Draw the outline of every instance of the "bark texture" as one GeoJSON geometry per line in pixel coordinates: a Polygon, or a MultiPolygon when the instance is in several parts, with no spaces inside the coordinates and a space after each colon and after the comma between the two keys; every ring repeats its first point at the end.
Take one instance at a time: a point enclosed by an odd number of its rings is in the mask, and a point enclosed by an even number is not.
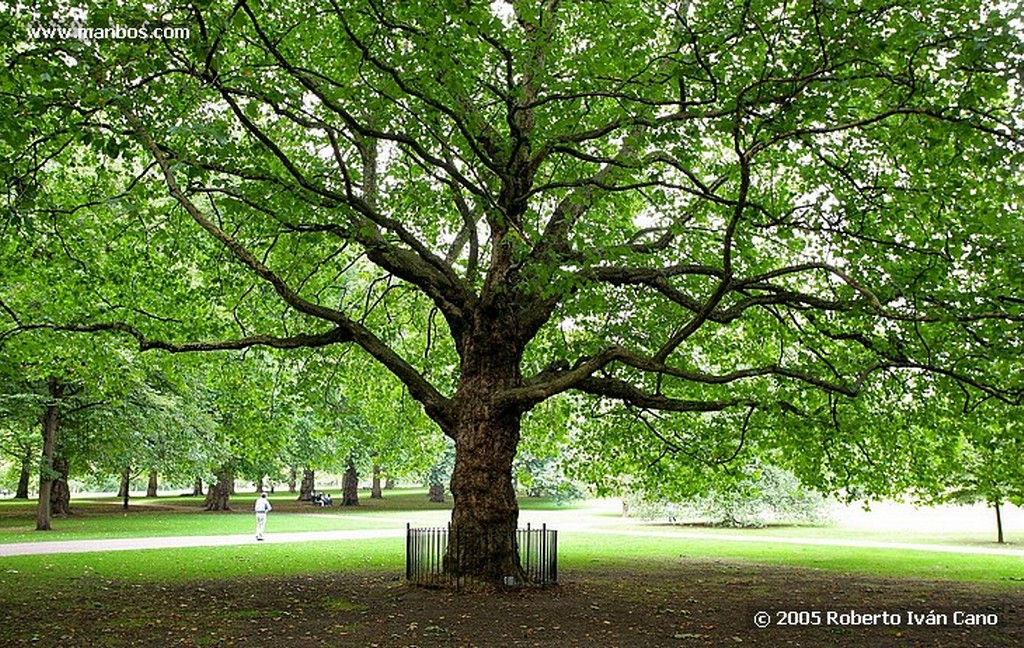
{"type": "Polygon", "coordinates": [[[456,444],[456,462],[450,485],[454,503],[449,547],[445,560],[445,571],[450,575],[496,584],[521,583],[523,575],[516,544],[516,532],[519,511],[513,486],[512,464],[520,437],[521,411],[500,408],[494,404],[494,396],[520,383],[521,348],[510,344],[508,332],[516,329],[514,318],[489,320],[488,323],[463,342],[461,382],[456,398],[456,418],[453,434],[456,444]]]}
{"type": "Polygon", "coordinates": [[[358,497],[358,474],[351,458],[347,469],[343,477],[342,488],[342,506],[355,506],[359,504],[358,497]]]}
{"type": "Polygon", "coordinates": [[[68,481],[69,467],[68,459],[60,456],[56,456],[53,462],[53,468],[57,475],[53,482],[50,495],[51,507],[51,513],[54,515],[67,516],[72,514],[70,507],[71,494],[68,481]]]}
{"type": "Polygon", "coordinates": [[[149,473],[149,478],[148,480],[146,497],[151,498],[156,498],[158,495],[158,471],[152,468],[149,473]]]}
{"type": "Polygon", "coordinates": [[[223,467],[216,475],[216,483],[210,486],[208,490],[205,502],[205,510],[210,511],[230,511],[229,503],[234,476],[233,470],[229,467],[223,467]]]}
{"type": "Polygon", "coordinates": [[[443,484],[438,483],[434,483],[429,486],[428,497],[430,502],[435,503],[443,503],[445,500],[445,490],[443,484]]]}
{"type": "Polygon", "coordinates": [[[313,470],[306,468],[303,472],[298,500],[301,501],[310,501],[312,498],[312,494],[315,489],[315,474],[313,470]]]}
{"type": "Polygon", "coordinates": [[[381,467],[374,463],[371,490],[371,499],[383,499],[381,483],[381,467]]]}
{"type": "Polygon", "coordinates": [[[26,450],[21,462],[20,475],[14,498],[28,500],[29,498],[29,486],[31,475],[31,468],[33,456],[31,448],[26,450]]]}
{"type": "Polygon", "coordinates": [[[63,396],[65,386],[54,379],[49,379],[48,384],[50,398],[43,416],[43,444],[37,514],[37,530],[51,530],[51,494],[54,478],[54,462],[60,422],[60,400],[63,396]]]}

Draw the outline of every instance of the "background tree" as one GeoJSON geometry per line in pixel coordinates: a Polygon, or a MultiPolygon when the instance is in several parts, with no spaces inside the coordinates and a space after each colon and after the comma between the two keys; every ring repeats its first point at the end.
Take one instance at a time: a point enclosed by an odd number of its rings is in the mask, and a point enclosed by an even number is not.
{"type": "MultiPolygon", "coordinates": [[[[86,1],[80,9],[95,24],[151,20],[191,26],[191,37],[178,41],[31,42],[8,36],[2,92],[9,222],[60,232],[74,219],[111,251],[79,270],[145,278],[168,289],[131,291],[111,280],[103,284],[105,299],[56,316],[46,303],[4,300],[12,333],[43,327],[131,335],[143,350],[204,351],[264,345],[281,348],[356,345],[398,378],[435,424],[456,443],[452,524],[462,540],[449,567],[495,583],[520,571],[512,533],[519,515],[511,476],[524,416],[539,403],[573,391],[599,400],[598,413],[636,422],[629,430],[655,440],[622,446],[622,430],[605,425],[629,457],[642,457],[653,443],[667,462],[723,465],[774,452],[796,454],[802,472],[825,482],[844,477],[841,459],[863,447],[898,456],[897,436],[830,415],[920,373],[963,384],[968,399],[982,395],[1019,404],[1024,245],[1019,224],[1003,217],[1020,209],[1021,125],[1018,78],[1023,45],[1009,6],[981,2],[900,0],[886,3],[746,2],[463,3],[283,2],[270,8],[216,0],[147,15],[142,9],[86,1]],[[68,175],[103,179],[103,200],[68,188],[53,195],[47,187],[68,175]],[[39,203],[65,203],[58,219],[33,221],[39,203]],[[414,312],[425,325],[413,339],[396,314],[414,312]]],[[[7,9],[16,33],[40,17],[7,9]]],[[[54,236],[39,238],[47,254],[72,254],[54,236]]]]}
{"type": "Polygon", "coordinates": [[[19,499],[28,499],[31,478],[38,461],[41,440],[38,430],[38,418],[32,415],[39,413],[39,404],[38,395],[24,390],[24,385],[13,376],[6,376],[0,383],[0,443],[0,452],[12,461],[12,471],[17,475],[12,481],[14,485],[14,498],[19,499]]]}
{"type": "Polygon", "coordinates": [[[936,408],[931,421],[926,422],[943,431],[941,451],[924,454],[920,461],[925,478],[918,480],[914,491],[918,499],[929,504],[954,502],[960,504],[983,503],[994,510],[996,532],[996,541],[1001,544],[1005,542],[1002,514],[1004,505],[1010,503],[1020,506],[1024,501],[1024,465],[1020,460],[1024,447],[1024,433],[1017,412],[997,403],[987,402],[978,403],[974,408],[962,409],[954,400],[947,409],[936,408]]]}
{"type": "Polygon", "coordinates": [[[230,510],[229,502],[236,478],[244,478],[261,488],[265,477],[272,475],[275,481],[280,479],[287,447],[294,430],[289,416],[292,412],[278,391],[282,362],[269,350],[254,350],[219,354],[218,363],[204,363],[202,382],[210,392],[215,434],[209,444],[218,450],[215,461],[205,467],[213,476],[205,501],[205,509],[217,511],[230,510]]]}
{"type": "Polygon", "coordinates": [[[115,433],[107,435],[104,446],[91,454],[91,464],[96,471],[122,474],[119,495],[127,508],[132,481],[141,477],[147,478],[147,497],[156,497],[156,474],[178,481],[189,480],[204,469],[213,460],[209,440],[214,437],[214,422],[211,415],[212,401],[204,387],[191,383],[191,378],[175,375],[190,368],[183,366],[175,367],[153,367],[120,399],[103,408],[105,426],[115,433]]]}
{"type": "Polygon", "coordinates": [[[5,346],[0,356],[0,380],[3,384],[4,394],[2,399],[7,421],[17,425],[31,425],[39,441],[32,446],[42,449],[37,461],[39,480],[37,530],[50,530],[52,514],[66,515],[71,513],[69,478],[72,470],[83,471],[95,457],[100,456],[124,430],[124,426],[109,416],[115,404],[121,401],[140,377],[140,365],[133,366],[129,359],[134,354],[104,344],[98,339],[70,338],[60,333],[25,337],[5,346]]]}
{"type": "Polygon", "coordinates": [[[38,454],[36,444],[38,435],[31,434],[24,428],[8,427],[6,424],[0,427],[0,436],[3,440],[0,444],[0,451],[11,459],[11,471],[17,473],[17,477],[10,481],[16,484],[13,488],[14,499],[28,499],[33,466],[33,461],[38,454]]]}
{"type": "Polygon", "coordinates": [[[425,481],[428,488],[428,498],[431,503],[443,503],[445,499],[445,483],[450,483],[456,460],[456,451],[454,446],[450,441],[444,444],[443,451],[436,456],[425,472],[425,481]]]}
{"type": "Polygon", "coordinates": [[[300,501],[308,501],[315,487],[315,470],[343,471],[351,458],[361,465],[370,465],[376,442],[380,434],[368,420],[368,409],[390,410],[394,405],[382,395],[367,403],[362,397],[362,390],[371,395],[376,385],[376,376],[366,371],[365,363],[353,367],[349,362],[341,362],[329,352],[314,351],[298,362],[290,361],[290,383],[279,388],[282,400],[289,399],[291,410],[290,421],[293,431],[287,451],[287,463],[298,472],[304,473],[299,496],[300,501]]]}
{"type": "MultiPolygon", "coordinates": [[[[515,482],[529,497],[550,497],[561,503],[584,497],[585,493],[580,483],[569,478],[566,473],[573,461],[575,440],[585,437],[594,430],[587,416],[581,415],[583,405],[579,398],[564,398],[545,402],[534,408],[524,420],[520,450],[514,465],[515,482]]],[[[599,483],[604,476],[593,475],[599,483]]],[[[612,454],[621,454],[618,450],[612,454]]]]}
{"type": "Polygon", "coordinates": [[[629,507],[631,515],[662,519],[672,523],[681,522],[702,523],[728,527],[760,527],[784,524],[822,524],[830,518],[830,503],[820,493],[807,489],[792,473],[773,466],[752,466],[746,475],[726,487],[710,491],[702,495],[680,501],[648,501],[641,498],[634,500],[629,507]]]}
{"type": "MultiPolygon", "coordinates": [[[[372,478],[384,477],[393,482],[398,477],[410,478],[418,481],[444,451],[446,441],[415,401],[411,399],[401,383],[362,357],[354,362],[359,369],[348,373],[354,377],[345,381],[345,392],[357,404],[359,412],[365,417],[366,430],[364,452],[370,453],[372,478]]],[[[450,480],[450,469],[442,484],[450,480]]]]}

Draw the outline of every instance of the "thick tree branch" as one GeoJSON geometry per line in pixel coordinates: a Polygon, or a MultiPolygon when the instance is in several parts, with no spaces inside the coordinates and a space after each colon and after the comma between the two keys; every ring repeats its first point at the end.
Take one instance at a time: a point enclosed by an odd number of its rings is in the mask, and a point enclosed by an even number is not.
{"type": "MultiPolygon", "coordinates": [[[[157,162],[162,172],[170,194],[200,226],[228,249],[234,257],[271,285],[281,298],[297,311],[334,324],[402,380],[412,395],[423,403],[428,413],[443,426],[449,423],[448,403],[446,399],[413,367],[368,330],[339,311],[309,302],[297,294],[277,275],[243,246],[209,219],[184,193],[178,185],[166,154],[154,141],[140,121],[129,108],[122,106],[122,113],[135,130],[138,137],[157,162]]],[[[130,327],[121,326],[120,331],[131,334],[130,327]]],[[[212,350],[196,348],[191,350],[212,350]]]]}
{"type": "Polygon", "coordinates": [[[0,334],[0,344],[16,335],[33,331],[46,331],[80,333],[108,332],[125,334],[135,339],[140,351],[161,350],[172,353],[236,350],[241,350],[256,346],[262,346],[281,349],[316,348],[353,340],[352,333],[340,327],[322,333],[305,334],[283,337],[264,335],[251,336],[230,340],[187,342],[171,342],[166,340],[150,338],[134,326],[120,322],[102,322],[89,324],[27,324],[10,329],[0,334]]]}
{"type": "Polygon", "coordinates": [[[592,395],[615,399],[632,406],[646,409],[679,412],[716,412],[740,406],[756,407],[758,402],[748,399],[708,400],[704,401],[677,399],[658,394],[650,394],[623,380],[606,377],[589,377],[578,382],[573,389],[592,395]]]}

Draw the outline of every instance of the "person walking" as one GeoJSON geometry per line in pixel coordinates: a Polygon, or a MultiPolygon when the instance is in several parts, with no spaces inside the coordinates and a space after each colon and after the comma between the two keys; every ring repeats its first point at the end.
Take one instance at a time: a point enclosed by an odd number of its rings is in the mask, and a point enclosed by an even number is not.
{"type": "Polygon", "coordinates": [[[267,519],[267,514],[272,510],[272,506],[268,498],[266,493],[262,493],[260,498],[256,500],[254,508],[256,517],[256,541],[262,541],[267,519]]]}

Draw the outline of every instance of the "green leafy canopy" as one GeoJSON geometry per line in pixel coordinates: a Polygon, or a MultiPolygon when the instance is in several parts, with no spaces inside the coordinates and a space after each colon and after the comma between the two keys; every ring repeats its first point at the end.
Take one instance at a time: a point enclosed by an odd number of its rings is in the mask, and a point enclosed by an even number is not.
{"type": "Polygon", "coordinates": [[[1024,269],[1022,190],[1021,29],[1009,6],[974,0],[677,2],[385,2],[348,0],[261,3],[213,1],[162,6],[160,15],[115,3],[83,3],[78,10],[89,24],[163,24],[189,28],[186,38],[138,40],[32,38],[32,25],[69,20],[62,2],[29,11],[5,7],[0,132],[6,197],[3,228],[5,346],[44,327],[129,336],[143,349],[195,350],[353,346],[397,379],[433,422],[456,441],[503,420],[517,421],[508,439],[514,449],[522,415],[551,398],[568,398],[576,413],[562,418],[588,471],[700,476],[735,459],[784,459],[805,479],[832,490],[882,490],[913,450],[910,414],[935,392],[958,394],[954,408],[989,400],[1020,404],[1024,269]]]}

